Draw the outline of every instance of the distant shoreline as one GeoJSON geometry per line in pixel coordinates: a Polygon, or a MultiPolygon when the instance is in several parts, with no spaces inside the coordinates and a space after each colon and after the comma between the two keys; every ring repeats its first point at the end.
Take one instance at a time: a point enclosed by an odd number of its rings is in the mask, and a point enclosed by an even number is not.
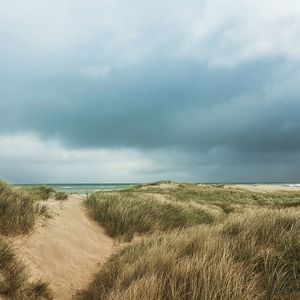
{"type": "MultiPolygon", "coordinates": [[[[129,187],[141,184],[142,183],[74,183],[76,184],[68,183],[58,183],[60,184],[46,183],[41,184],[37,183],[32,184],[14,184],[14,186],[25,187],[30,187],[39,186],[43,185],[52,187],[59,192],[65,192],[69,194],[73,194],[75,193],[83,195],[94,192],[99,191],[111,191],[129,188],[129,187]]],[[[286,182],[282,183],[271,182],[269,183],[197,183],[195,184],[210,185],[223,186],[227,188],[231,187],[238,188],[255,192],[271,192],[280,190],[291,191],[300,191],[300,183],[290,183],[286,182]]]]}

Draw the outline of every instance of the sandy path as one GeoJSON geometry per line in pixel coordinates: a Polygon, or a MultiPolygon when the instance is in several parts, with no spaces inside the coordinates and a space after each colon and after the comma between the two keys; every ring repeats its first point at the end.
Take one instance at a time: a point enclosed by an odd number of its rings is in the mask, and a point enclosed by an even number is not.
{"type": "Polygon", "coordinates": [[[101,227],[89,217],[81,196],[75,195],[71,195],[68,200],[61,202],[50,200],[47,203],[53,213],[53,219],[41,220],[32,234],[15,241],[16,252],[24,261],[28,265],[33,279],[41,279],[50,281],[50,285],[55,294],[55,299],[60,299],[64,300],[71,299],[77,290],[84,288],[92,279],[92,274],[99,270],[99,263],[103,262],[108,256],[112,254],[114,247],[112,239],[106,235],[101,227]]]}

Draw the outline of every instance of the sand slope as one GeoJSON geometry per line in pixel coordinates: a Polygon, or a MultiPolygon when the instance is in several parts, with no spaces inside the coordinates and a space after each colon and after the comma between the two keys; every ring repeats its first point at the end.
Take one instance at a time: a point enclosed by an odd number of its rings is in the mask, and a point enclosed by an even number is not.
{"type": "Polygon", "coordinates": [[[77,195],[71,195],[68,200],[61,202],[50,200],[46,202],[53,214],[54,218],[40,221],[32,234],[18,239],[14,242],[17,254],[22,258],[29,268],[33,279],[41,278],[50,281],[50,285],[55,294],[55,299],[71,299],[78,289],[84,288],[92,279],[92,274],[99,270],[99,263],[103,262],[108,256],[112,254],[114,247],[112,239],[106,235],[101,227],[94,221],[89,216],[83,202],[84,198],[77,195]]]}
{"type": "Polygon", "coordinates": [[[232,188],[230,187],[247,190],[252,192],[256,192],[269,193],[280,191],[298,192],[300,191],[300,187],[298,186],[285,186],[279,185],[273,184],[275,185],[256,184],[236,184],[232,185],[225,185],[225,187],[227,187],[232,188]]]}

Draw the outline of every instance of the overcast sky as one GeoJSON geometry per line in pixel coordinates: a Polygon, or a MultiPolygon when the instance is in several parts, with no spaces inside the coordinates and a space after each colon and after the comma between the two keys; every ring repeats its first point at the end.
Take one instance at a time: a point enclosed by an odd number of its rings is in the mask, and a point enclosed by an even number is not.
{"type": "Polygon", "coordinates": [[[136,182],[153,181],[165,178],[183,181],[213,182],[278,181],[300,181],[300,2],[296,0],[185,0],[146,1],[118,0],[0,0],[0,176],[16,183],[47,182],[136,182]]]}

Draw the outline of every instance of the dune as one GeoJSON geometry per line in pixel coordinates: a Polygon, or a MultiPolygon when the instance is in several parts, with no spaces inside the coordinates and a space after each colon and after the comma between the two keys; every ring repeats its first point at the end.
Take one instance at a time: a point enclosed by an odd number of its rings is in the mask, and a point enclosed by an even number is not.
{"type": "Polygon", "coordinates": [[[253,192],[271,193],[274,192],[282,191],[295,192],[299,192],[300,190],[300,186],[283,186],[279,184],[278,185],[274,184],[275,185],[259,184],[235,184],[231,185],[227,185],[224,187],[235,188],[246,190],[253,192]]]}
{"type": "Polygon", "coordinates": [[[104,231],[89,215],[84,203],[84,197],[77,195],[71,195],[68,200],[60,202],[54,200],[50,200],[44,203],[50,208],[53,218],[40,220],[32,233],[28,236],[22,236],[13,241],[17,253],[27,265],[32,276],[32,280],[42,279],[50,282],[50,285],[55,295],[54,299],[60,299],[65,300],[73,298],[77,291],[83,289],[92,279],[93,274],[99,270],[99,264],[103,263],[112,253],[115,247],[113,239],[107,236],[104,231]]]}

